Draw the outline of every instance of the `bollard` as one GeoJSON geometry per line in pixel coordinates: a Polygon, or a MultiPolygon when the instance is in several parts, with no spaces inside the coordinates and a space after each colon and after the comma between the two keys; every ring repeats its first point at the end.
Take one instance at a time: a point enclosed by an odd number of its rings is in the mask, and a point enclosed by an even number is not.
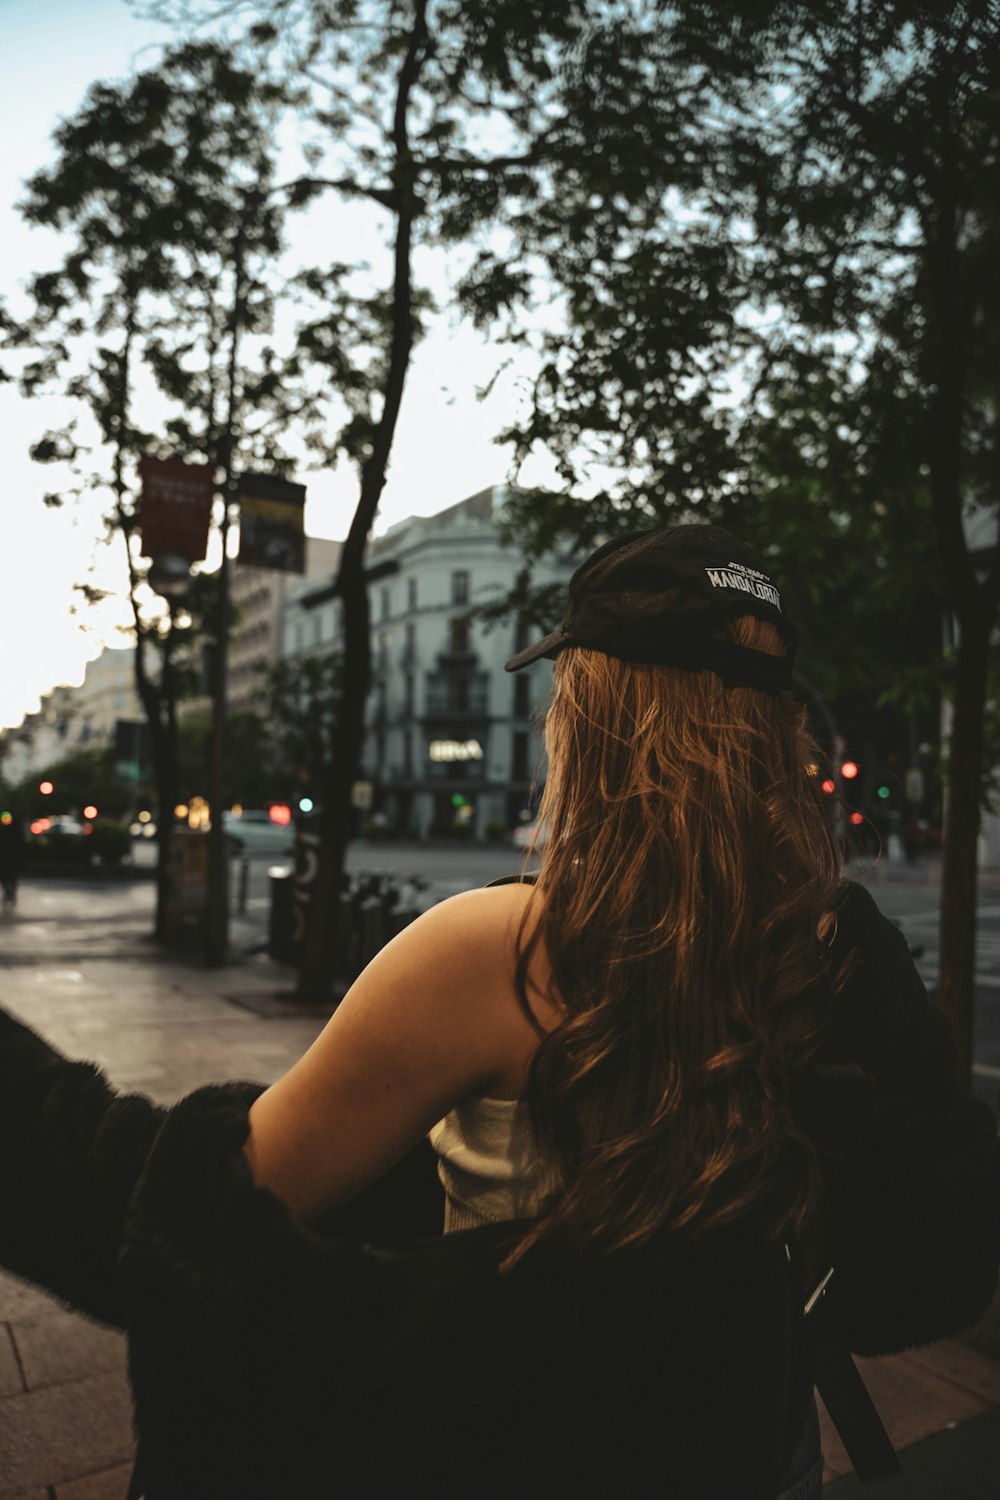
{"type": "Polygon", "coordinates": [[[240,915],[245,915],[247,907],[248,891],[249,859],[246,853],[241,854],[237,902],[237,910],[240,915]]]}

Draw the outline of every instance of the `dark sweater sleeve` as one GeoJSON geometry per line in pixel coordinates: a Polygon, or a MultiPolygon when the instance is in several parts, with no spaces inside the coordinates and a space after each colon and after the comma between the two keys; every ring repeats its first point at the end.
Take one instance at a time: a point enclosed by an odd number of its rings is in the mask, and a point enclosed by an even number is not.
{"type": "Polygon", "coordinates": [[[880,913],[867,892],[857,892],[849,935],[856,941],[859,964],[837,1002],[841,1063],[853,1058],[862,1066],[842,1096],[847,1102],[825,1152],[824,1170],[830,1221],[831,1305],[854,1353],[885,1353],[942,1338],[974,1323],[990,1304],[1000,1264],[1000,1151],[995,1113],[983,1102],[969,1097],[958,1081],[948,1019],[930,1001],[900,932],[880,913]]]}
{"type": "Polygon", "coordinates": [[[34,1032],[0,1008],[0,1265],[103,1322],[120,1325],[116,1268],[127,1207],[164,1113],[142,1095],[116,1095],[97,1066],[65,1058],[34,1032]]]}

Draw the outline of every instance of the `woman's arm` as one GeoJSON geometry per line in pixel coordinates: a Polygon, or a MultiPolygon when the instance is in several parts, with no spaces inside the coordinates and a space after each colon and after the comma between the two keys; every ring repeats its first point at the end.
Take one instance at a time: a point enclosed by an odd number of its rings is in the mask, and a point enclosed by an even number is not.
{"type": "Polygon", "coordinates": [[[252,1105],[246,1153],[257,1183],[272,1190],[303,1220],[313,1219],[344,1203],[387,1171],[456,1103],[473,1093],[486,1092],[537,1046],[537,1036],[518,1007],[513,988],[514,943],[527,892],[514,886],[468,891],[430,909],[381,950],[356,981],[309,1052],[252,1105]]]}

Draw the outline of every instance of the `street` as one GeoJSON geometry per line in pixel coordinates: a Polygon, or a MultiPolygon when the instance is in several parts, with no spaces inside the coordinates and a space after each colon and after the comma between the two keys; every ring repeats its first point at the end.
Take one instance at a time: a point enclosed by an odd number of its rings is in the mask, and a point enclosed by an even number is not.
{"type": "MultiPolygon", "coordinates": [[[[422,909],[457,893],[521,871],[524,854],[510,845],[387,843],[356,843],[348,851],[347,866],[352,875],[381,872],[399,877],[406,897],[422,909]],[[405,889],[410,877],[419,877],[427,883],[421,890],[405,889]]],[[[931,991],[937,982],[939,862],[929,859],[911,866],[882,862],[873,870],[865,863],[855,863],[850,873],[869,887],[883,912],[900,926],[912,949],[923,951],[914,959],[920,976],[931,991]]],[[[993,873],[982,876],[977,929],[975,1091],[994,1105],[1000,1092],[1000,882],[993,873]]],[[[256,851],[233,859],[230,872],[232,920],[230,936],[235,955],[264,952],[271,905],[270,868],[292,868],[291,857],[256,851]]],[[[128,899],[133,920],[153,910],[152,882],[136,881],[128,899]]],[[[153,842],[138,842],[135,847],[135,865],[152,873],[156,851],[153,842]]],[[[91,881],[86,886],[105,905],[113,886],[91,881]]],[[[25,882],[25,895],[35,887],[44,909],[47,881],[30,881],[25,882]]]]}

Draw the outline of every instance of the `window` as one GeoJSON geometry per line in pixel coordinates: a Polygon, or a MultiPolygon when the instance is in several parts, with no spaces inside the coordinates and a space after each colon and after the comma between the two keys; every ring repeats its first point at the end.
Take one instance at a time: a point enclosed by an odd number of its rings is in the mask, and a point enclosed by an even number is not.
{"type": "Polygon", "coordinates": [[[388,587],[382,587],[380,595],[380,619],[385,620],[389,617],[390,611],[390,591],[388,587]]]}
{"type": "Polygon", "coordinates": [[[412,740],[408,729],[404,731],[402,742],[403,754],[403,773],[406,778],[412,777],[413,771],[412,740]]]}
{"type": "Polygon", "coordinates": [[[531,644],[531,629],[529,619],[523,614],[518,614],[515,632],[514,655],[525,649],[531,644]]]}
{"type": "Polygon", "coordinates": [[[404,712],[407,719],[412,718],[414,706],[414,675],[409,672],[404,675],[404,712]]]}
{"type": "Polygon", "coordinates": [[[414,622],[411,621],[406,623],[405,630],[404,655],[404,661],[412,661],[415,653],[416,632],[414,622]]]}
{"type": "Polygon", "coordinates": [[[523,674],[516,677],[514,683],[514,716],[523,718],[527,717],[530,711],[530,678],[523,674]]]}
{"type": "Polygon", "coordinates": [[[466,654],[469,649],[469,621],[463,617],[457,617],[450,620],[449,631],[449,649],[452,654],[466,654]]]}
{"type": "Polygon", "coordinates": [[[411,577],[408,581],[408,607],[409,611],[414,611],[417,607],[417,578],[411,577]]]}
{"type": "Polygon", "coordinates": [[[454,571],[451,576],[451,603],[456,604],[467,604],[469,597],[469,571],[454,571]]]}

